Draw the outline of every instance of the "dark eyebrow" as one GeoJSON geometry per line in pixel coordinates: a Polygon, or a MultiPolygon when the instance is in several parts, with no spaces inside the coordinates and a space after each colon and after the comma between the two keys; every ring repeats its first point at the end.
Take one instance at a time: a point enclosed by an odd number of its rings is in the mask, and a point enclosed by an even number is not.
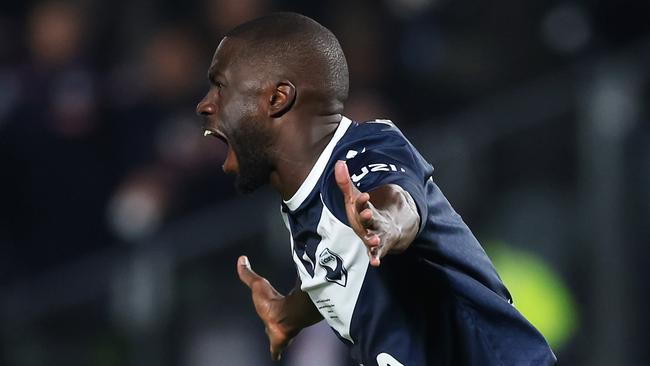
{"type": "Polygon", "coordinates": [[[214,67],[210,67],[208,71],[207,76],[208,79],[211,83],[216,84],[216,77],[217,75],[221,75],[221,73],[217,71],[214,67]]]}

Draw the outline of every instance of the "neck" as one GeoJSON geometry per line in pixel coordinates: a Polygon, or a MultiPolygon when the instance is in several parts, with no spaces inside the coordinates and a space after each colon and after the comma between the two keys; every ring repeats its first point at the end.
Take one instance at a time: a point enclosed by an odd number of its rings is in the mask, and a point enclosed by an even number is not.
{"type": "Polygon", "coordinates": [[[279,147],[276,151],[276,168],[270,178],[270,183],[280,194],[283,200],[287,200],[291,198],[305,180],[321,154],[332,138],[342,118],[341,113],[322,116],[315,116],[308,120],[302,119],[296,119],[284,126],[284,130],[278,142],[279,147]]]}

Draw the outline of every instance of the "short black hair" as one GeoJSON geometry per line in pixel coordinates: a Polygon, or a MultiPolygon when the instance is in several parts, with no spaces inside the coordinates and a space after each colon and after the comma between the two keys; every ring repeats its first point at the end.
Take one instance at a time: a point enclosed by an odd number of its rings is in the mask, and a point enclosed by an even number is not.
{"type": "Polygon", "coordinates": [[[247,47],[239,55],[252,63],[256,67],[282,74],[290,79],[296,78],[313,93],[325,98],[334,98],[342,103],[347,99],[349,86],[349,79],[347,62],[338,39],[331,31],[314,20],[301,14],[288,12],[277,12],[249,21],[238,26],[226,33],[225,37],[244,39],[247,47]]]}

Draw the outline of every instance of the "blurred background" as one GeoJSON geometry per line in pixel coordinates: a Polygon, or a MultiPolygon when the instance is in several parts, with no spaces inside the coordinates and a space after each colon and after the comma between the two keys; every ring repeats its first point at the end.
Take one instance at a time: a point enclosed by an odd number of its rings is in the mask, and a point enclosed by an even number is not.
{"type": "MultiPolygon", "coordinates": [[[[205,74],[221,34],[234,25],[274,10],[299,11],[329,27],[340,39],[350,65],[351,93],[346,114],[353,119],[391,118],[435,166],[435,180],[487,249],[513,295],[517,307],[546,335],[563,365],[650,365],[648,295],[650,288],[650,122],[650,3],[646,1],[582,0],[523,1],[431,0],[338,1],[261,0],[125,0],[31,1],[3,0],[0,10],[0,365],[270,365],[266,336],[250,302],[249,291],[239,283],[235,270],[236,256],[247,253],[255,269],[286,293],[296,279],[286,231],[279,216],[279,197],[267,189],[250,196],[237,196],[220,167],[226,150],[220,143],[202,138],[201,121],[193,111],[208,86],[205,74]]],[[[301,333],[279,365],[349,366],[347,355],[331,331],[323,323],[301,333]]]]}

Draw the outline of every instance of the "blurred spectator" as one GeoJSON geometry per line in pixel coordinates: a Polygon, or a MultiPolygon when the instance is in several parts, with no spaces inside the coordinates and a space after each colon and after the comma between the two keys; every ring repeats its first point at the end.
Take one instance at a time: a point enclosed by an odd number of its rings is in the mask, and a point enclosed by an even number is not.
{"type": "Polygon", "coordinates": [[[203,3],[203,13],[208,21],[210,29],[214,38],[212,41],[216,41],[219,36],[230,29],[248,20],[258,17],[271,10],[271,0],[223,0],[219,1],[211,0],[201,0],[203,3]]]}
{"type": "Polygon", "coordinates": [[[7,77],[18,82],[17,87],[10,92],[16,93],[14,104],[7,113],[0,135],[1,162],[3,182],[1,211],[10,247],[8,264],[1,269],[6,273],[24,274],[95,249],[110,242],[101,222],[103,200],[112,182],[106,147],[102,132],[103,116],[97,100],[97,85],[93,70],[85,55],[84,45],[92,39],[83,25],[84,16],[77,7],[62,2],[47,2],[33,6],[28,16],[26,42],[29,53],[26,62],[17,64],[7,77]]]}
{"type": "Polygon", "coordinates": [[[108,216],[111,229],[119,237],[126,240],[140,239],[156,230],[170,212],[180,211],[211,203],[232,193],[228,178],[219,173],[218,168],[225,157],[225,147],[202,137],[199,119],[194,116],[194,108],[206,86],[205,67],[206,54],[199,50],[192,32],[177,26],[159,30],[144,48],[142,55],[127,69],[113,75],[113,98],[117,107],[113,112],[111,126],[120,168],[125,173],[116,192],[112,195],[108,216]]]}

